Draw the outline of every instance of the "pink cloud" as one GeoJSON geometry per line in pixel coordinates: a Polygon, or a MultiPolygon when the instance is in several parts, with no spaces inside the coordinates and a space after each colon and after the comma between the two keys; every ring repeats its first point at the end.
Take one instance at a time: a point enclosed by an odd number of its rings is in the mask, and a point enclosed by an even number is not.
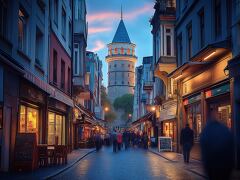
{"type": "Polygon", "coordinates": [[[104,32],[110,31],[113,29],[110,27],[91,27],[88,29],[88,33],[91,34],[99,33],[104,32]]]}
{"type": "Polygon", "coordinates": [[[127,13],[123,18],[127,17],[126,18],[127,20],[131,20],[136,18],[140,15],[147,13],[152,13],[154,12],[152,4],[147,4],[142,7],[143,8],[137,9],[136,10],[129,12],[131,13],[127,13]]]}
{"type": "Polygon", "coordinates": [[[90,51],[96,52],[104,48],[105,48],[105,46],[104,42],[103,42],[99,40],[98,40],[94,42],[94,49],[93,47],[90,51]]]}
{"type": "MultiPolygon", "coordinates": [[[[96,22],[103,22],[103,23],[110,20],[111,19],[116,19],[120,18],[120,13],[112,12],[103,12],[99,13],[93,14],[87,16],[88,21],[90,24],[96,22]]],[[[150,4],[146,4],[140,8],[138,9],[134,9],[133,11],[129,12],[123,13],[123,18],[126,20],[132,20],[143,14],[148,13],[153,13],[153,7],[152,3],[150,4]]]]}

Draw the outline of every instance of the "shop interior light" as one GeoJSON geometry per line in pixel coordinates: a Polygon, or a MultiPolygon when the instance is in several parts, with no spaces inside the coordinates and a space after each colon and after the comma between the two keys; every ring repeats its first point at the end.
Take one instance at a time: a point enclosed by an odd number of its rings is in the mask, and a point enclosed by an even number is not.
{"type": "Polygon", "coordinates": [[[204,58],[204,60],[206,60],[210,57],[214,55],[216,52],[217,51],[213,51],[213,52],[204,58]]]}

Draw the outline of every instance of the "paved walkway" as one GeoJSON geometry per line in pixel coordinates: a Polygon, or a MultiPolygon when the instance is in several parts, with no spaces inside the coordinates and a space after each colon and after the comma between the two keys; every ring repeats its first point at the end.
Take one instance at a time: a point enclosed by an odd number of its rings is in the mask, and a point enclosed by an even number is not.
{"type": "Polygon", "coordinates": [[[177,165],[183,168],[204,178],[206,178],[207,177],[204,171],[203,167],[202,162],[197,160],[191,159],[190,160],[189,164],[184,163],[183,159],[183,155],[178,153],[172,152],[158,152],[158,149],[156,148],[149,148],[149,151],[160,156],[165,159],[171,162],[173,162],[177,165]]]}
{"type": "Polygon", "coordinates": [[[112,148],[102,148],[99,152],[95,152],[91,154],[76,164],[71,168],[55,177],[53,178],[59,180],[69,180],[67,179],[76,180],[139,180],[189,180],[201,180],[205,178],[184,168],[184,169],[176,163],[168,160],[150,152],[150,151],[138,148],[131,148],[127,150],[122,150],[119,152],[113,153],[112,148]]]}
{"type": "Polygon", "coordinates": [[[34,180],[41,179],[49,179],[65,171],[73,166],[79,161],[86,156],[91,153],[95,151],[95,149],[80,149],[72,151],[69,155],[68,153],[68,164],[66,165],[58,165],[50,167],[40,168],[32,172],[25,172],[7,173],[0,173],[0,179],[10,179],[19,180],[36,179],[34,180]]]}

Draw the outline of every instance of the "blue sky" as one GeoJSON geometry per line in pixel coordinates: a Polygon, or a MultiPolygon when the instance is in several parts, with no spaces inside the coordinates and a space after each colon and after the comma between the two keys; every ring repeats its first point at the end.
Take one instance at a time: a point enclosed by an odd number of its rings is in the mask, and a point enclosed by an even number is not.
{"type": "Polygon", "coordinates": [[[107,86],[107,65],[105,61],[105,57],[107,54],[107,44],[111,42],[113,38],[120,20],[121,4],[123,11],[123,19],[129,35],[131,42],[136,43],[136,54],[138,58],[137,66],[141,64],[143,56],[148,56],[152,55],[152,42],[151,27],[149,21],[152,16],[154,12],[153,5],[154,7],[154,0],[86,0],[87,8],[88,34],[88,50],[96,52],[102,61],[103,63],[103,85],[107,86]]]}

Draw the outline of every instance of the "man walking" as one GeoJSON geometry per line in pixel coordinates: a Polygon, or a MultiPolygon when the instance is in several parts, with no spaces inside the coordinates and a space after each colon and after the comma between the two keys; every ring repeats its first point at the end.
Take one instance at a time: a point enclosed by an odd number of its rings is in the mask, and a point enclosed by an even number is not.
{"type": "Polygon", "coordinates": [[[190,152],[194,142],[194,133],[192,129],[190,129],[189,124],[186,124],[186,126],[183,130],[182,128],[180,139],[180,143],[183,149],[184,162],[187,163],[189,163],[190,152]]]}

